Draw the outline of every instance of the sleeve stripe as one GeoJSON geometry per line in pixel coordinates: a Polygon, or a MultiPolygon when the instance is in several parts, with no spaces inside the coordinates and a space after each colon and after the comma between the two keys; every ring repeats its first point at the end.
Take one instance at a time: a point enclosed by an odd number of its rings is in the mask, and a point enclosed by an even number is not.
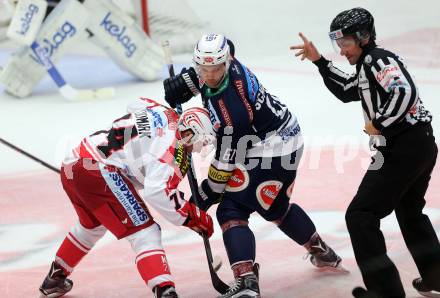
{"type": "MultiPolygon", "coordinates": [[[[400,83],[393,88],[386,104],[382,109],[380,109],[376,116],[378,122],[385,127],[401,120],[407,113],[410,108],[415,102],[417,98],[417,92],[414,83],[402,64],[399,64],[396,60],[391,57],[386,58],[391,66],[397,67],[400,71],[401,75],[399,79],[400,83]]],[[[384,83],[379,81],[378,81],[384,89],[391,88],[389,85],[393,79],[391,78],[384,83]]],[[[383,70],[386,66],[383,60],[379,59],[376,64],[383,70]]],[[[377,80],[379,72],[373,69],[371,69],[377,80]]]]}

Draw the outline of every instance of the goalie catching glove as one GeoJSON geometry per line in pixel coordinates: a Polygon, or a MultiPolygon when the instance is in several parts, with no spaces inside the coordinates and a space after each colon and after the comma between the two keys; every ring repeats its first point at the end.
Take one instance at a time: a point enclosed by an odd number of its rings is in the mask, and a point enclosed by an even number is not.
{"type": "Polygon", "coordinates": [[[198,208],[194,203],[186,201],[183,207],[179,209],[180,213],[187,216],[187,218],[183,224],[185,226],[191,229],[200,234],[205,234],[208,238],[212,236],[213,232],[213,222],[211,216],[204,211],[198,208]]]}
{"type": "Polygon", "coordinates": [[[181,104],[186,102],[192,98],[200,93],[199,81],[196,73],[193,67],[187,69],[183,68],[180,74],[166,79],[163,82],[165,93],[165,99],[169,105],[173,108],[175,108],[177,104],[181,104]]]}

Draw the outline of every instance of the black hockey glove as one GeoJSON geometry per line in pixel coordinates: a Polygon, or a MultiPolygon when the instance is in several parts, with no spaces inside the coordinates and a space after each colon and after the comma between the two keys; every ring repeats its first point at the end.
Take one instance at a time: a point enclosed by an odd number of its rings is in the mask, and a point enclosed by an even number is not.
{"type": "Polygon", "coordinates": [[[168,78],[163,81],[163,84],[165,92],[165,99],[172,108],[176,108],[176,104],[181,104],[186,102],[192,98],[200,93],[199,86],[199,81],[196,73],[193,67],[187,68],[189,69],[183,68],[181,73],[175,76],[168,78]]]}
{"type": "MultiPolygon", "coordinates": [[[[198,191],[202,200],[199,200],[199,208],[205,211],[206,211],[214,204],[216,204],[220,202],[222,198],[223,194],[221,193],[217,193],[212,190],[208,183],[208,179],[204,179],[206,180],[203,180],[201,185],[199,186],[198,191]]],[[[190,202],[194,203],[194,196],[192,195],[189,200],[190,202]]]]}

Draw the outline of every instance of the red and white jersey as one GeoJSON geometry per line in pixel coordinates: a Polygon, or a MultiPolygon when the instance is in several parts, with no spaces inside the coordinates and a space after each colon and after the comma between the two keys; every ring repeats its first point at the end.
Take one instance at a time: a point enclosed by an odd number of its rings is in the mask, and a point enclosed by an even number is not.
{"type": "Polygon", "coordinates": [[[143,97],[144,107],[136,110],[114,121],[110,129],[98,131],[82,140],[81,144],[65,159],[64,163],[70,163],[82,158],[90,158],[102,164],[114,166],[120,169],[120,173],[130,179],[134,184],[143,189],[140,195],[146,204],[151,206],[169,221],[180,226],[185,220],[187,216],[176,211],[183,203],[179,195],[175,195],[178,185],[188,170],[189,165],[187,155],[182,145],[177,142],[176,133],[178,116],[175,111],[152,100],[143,97]]]}

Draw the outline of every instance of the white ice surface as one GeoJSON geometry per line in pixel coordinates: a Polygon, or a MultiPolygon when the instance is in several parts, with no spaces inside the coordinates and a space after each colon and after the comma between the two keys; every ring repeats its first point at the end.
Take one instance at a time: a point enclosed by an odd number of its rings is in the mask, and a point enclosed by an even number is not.
{"type": "MultiPolygon", "coordinates": [[[[271,1],[253,0],[225,0],[221,1],[187,0],[202,20],[208,22],[213,31],[225,33],[236,44],[236,56],[243,63],[250,67],[269,91],[281,98],[298,117],[309,148],[324,144],[342,146],[353,143],[365,143],[368,139],[363,133],[363,119],[360,103],[343,104],[333,97],[323,84],[315,66],[308,61],[300,62],[287,47],[301,42],[297,34],[302,30],[326,57],[335,58],[335,64],[348,71],[354,70],[344,60],[334,54],[327,36],[329,25],[333,17],[342,10],[358,6],[362,6],[370,10],[375,18],[379,44],[397,51],[407,62],[410,73],[415,76],[424,103],[434,116],[433,124],[436,135],[440,137],[440,3],[436,0],[402,1],[359,1],[349,0],[323,1],[275,0],[271,1]]],[[[84,42],[77,45],[58,64],[59,69],[71,85],[78,88],[90,88],[113,86],[117,89],[115,99],[101,102],[68,103],[58,92],[48,76],[39,84],[33,95],[28,98],[18,99],[3,93],[0,85],[0,117],[1,137],[51,164],[59,165],[65,151],[87,134],[106,127],[116,118],[124,114],[127,104],[143,96],[163,101],[162,80],[147,83],[139,81],[119,68],[97,48],[84,42]]],[[[42,166],[0,144],[0,174],[5,177],[16,172],[42,169],[42,166]]],[[[0,65],[4,65],[16,45],[4,41],[0,46],[0,65]]],[[[180,55],[174,59],[179,68],[190,63],[191,55],[180,55]]],[[[196,99],[187,106],[200,104],[196,99]]],[[[270,268],[266,268],[265,274],[270,275],[270,268]]],[[[256,236],[264,239],[264,232],[256,236]]],[[[167,76],[164,68],[162,79],[167,76]]],[[[351,251],[341,253],[351,255],[351,251]]]]}

